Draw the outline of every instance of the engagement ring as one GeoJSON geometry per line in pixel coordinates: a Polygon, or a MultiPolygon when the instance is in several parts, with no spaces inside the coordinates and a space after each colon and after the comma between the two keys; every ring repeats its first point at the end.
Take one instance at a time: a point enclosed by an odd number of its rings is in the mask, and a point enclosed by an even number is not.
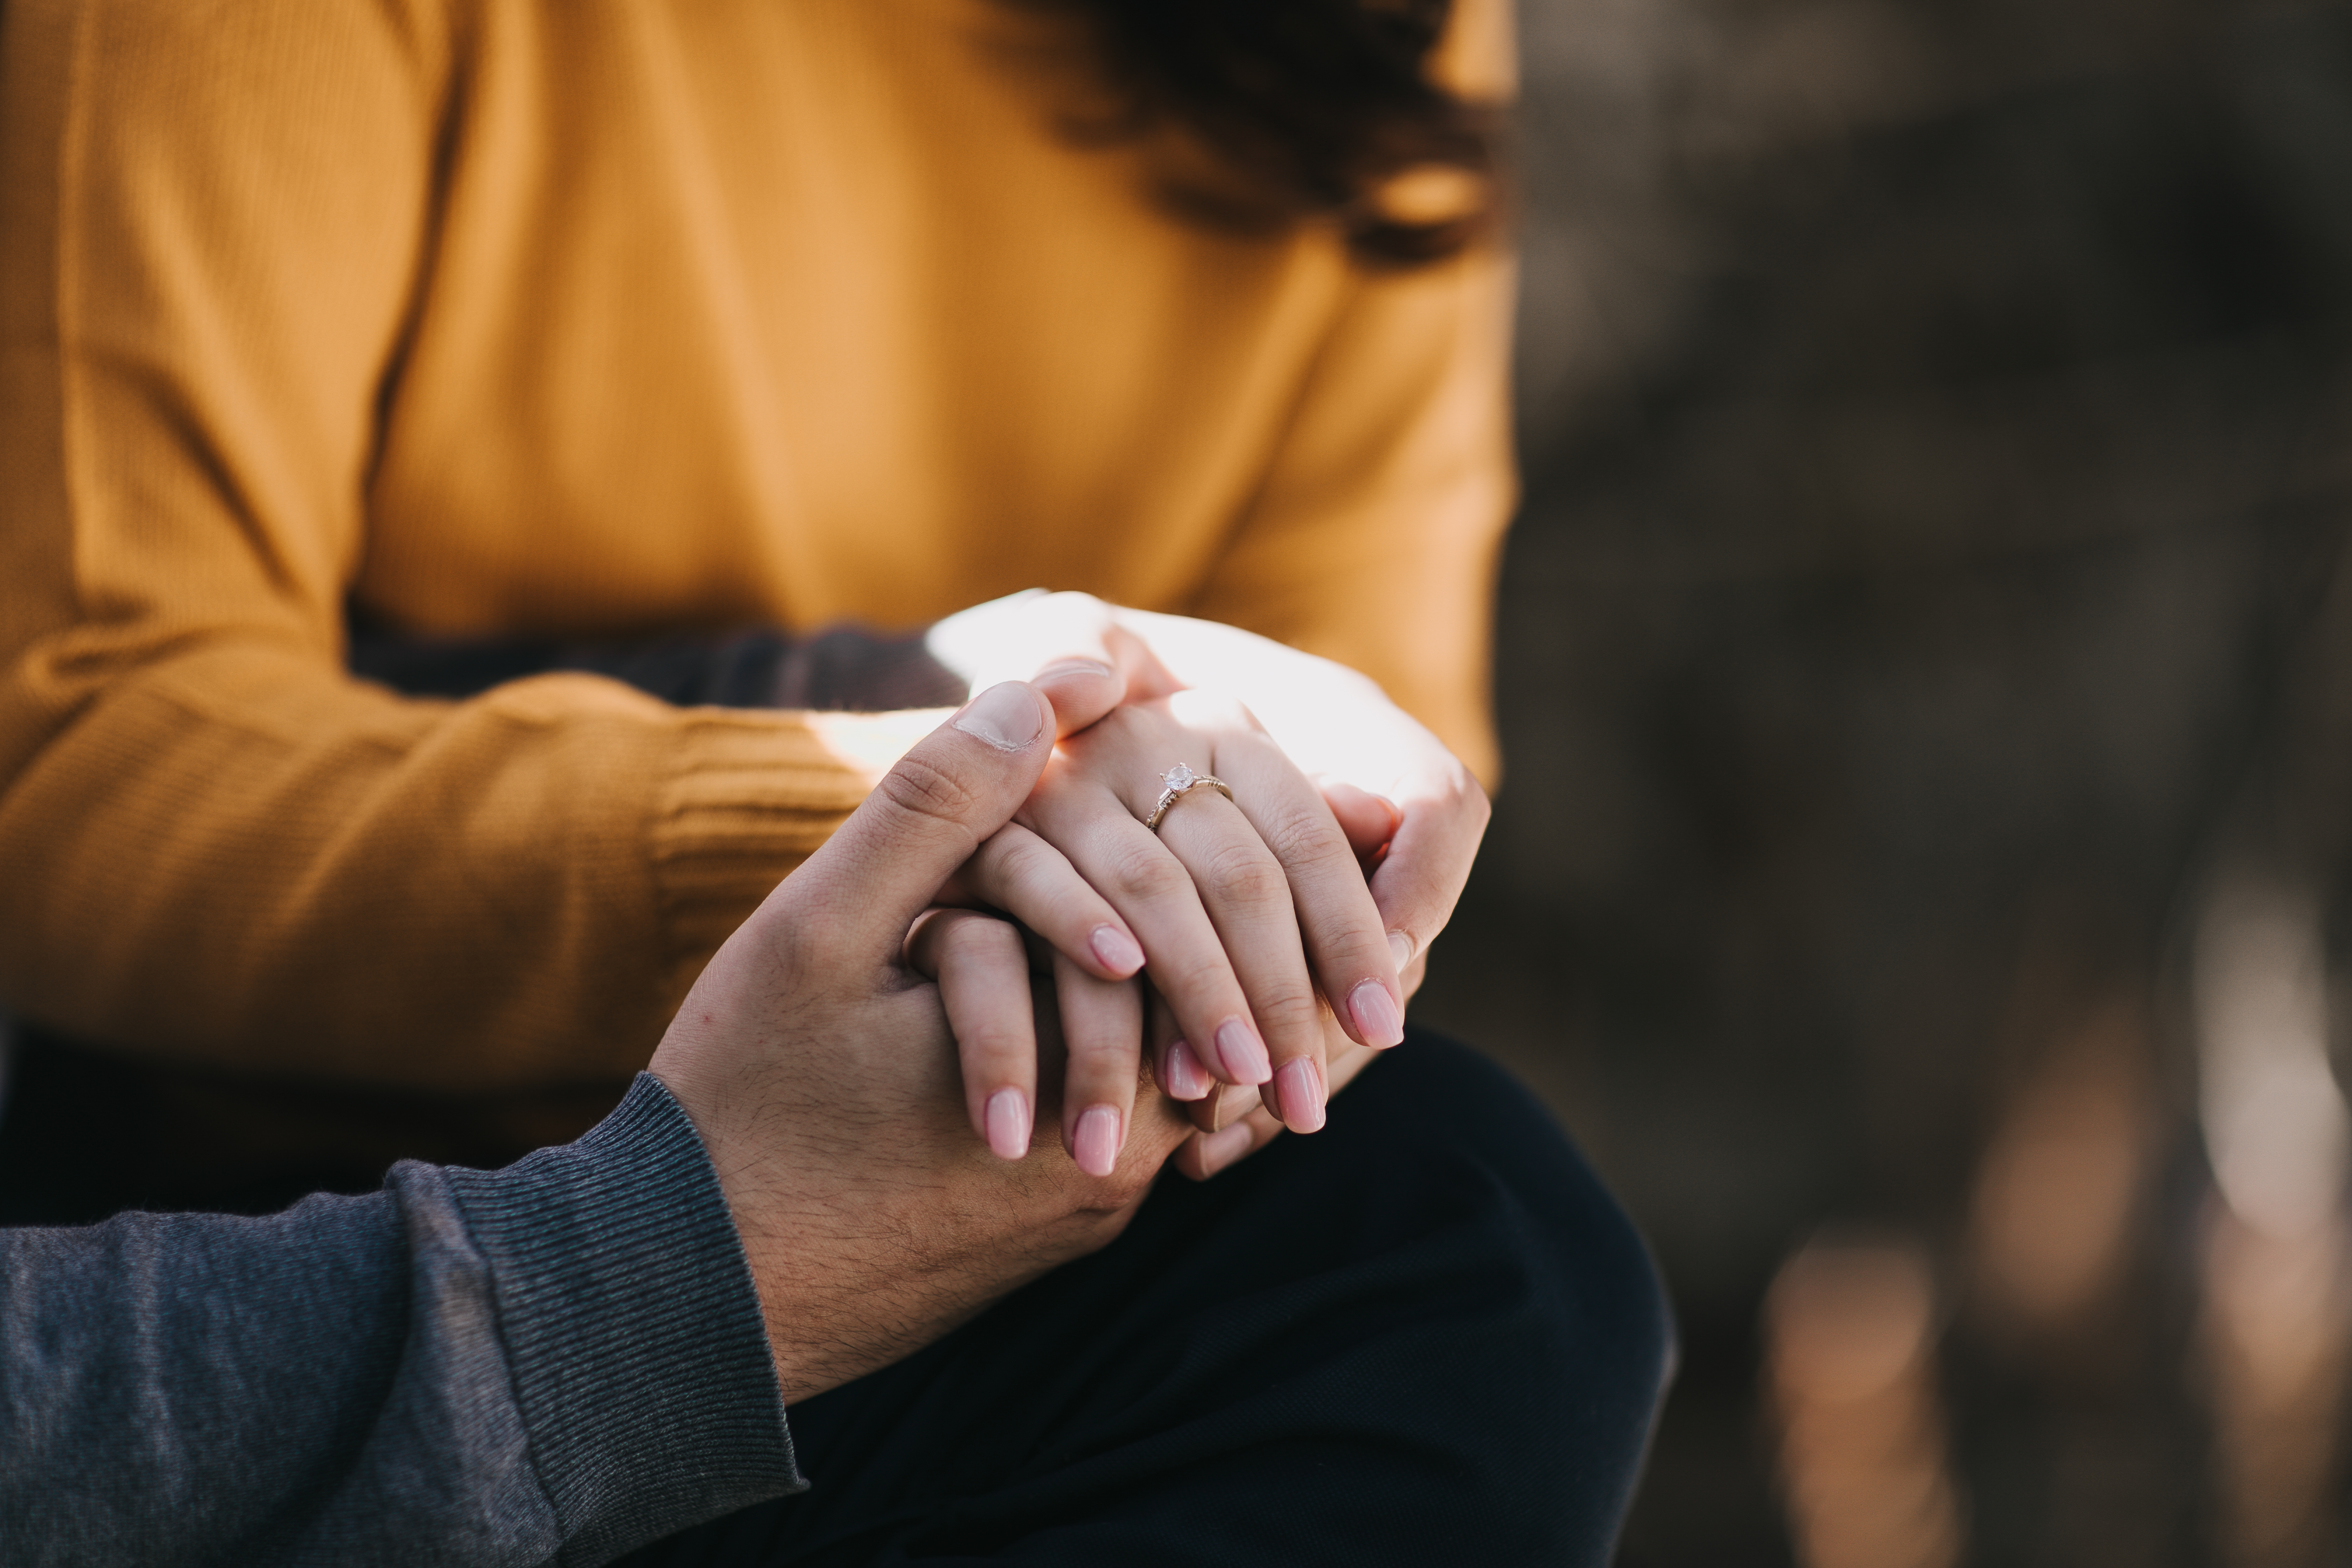
{"type": "Polygon", "coordinates": [[[1233,799],[1232,790],[1224,782],[1212,775],[1197,773],[1187,765],[1179,763],[1162,774],[1163,790],[1144,826],[1155,831],[1173,804],[1196,788],[1210,787],[1223,795],[1229,801],[1233,799]]]}

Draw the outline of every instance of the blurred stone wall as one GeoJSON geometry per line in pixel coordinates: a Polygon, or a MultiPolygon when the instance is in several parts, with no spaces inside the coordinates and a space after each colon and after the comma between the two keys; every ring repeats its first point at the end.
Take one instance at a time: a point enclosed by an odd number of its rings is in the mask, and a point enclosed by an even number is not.
{"type": "Polygon", "coordinates": [[[1919,1239],[1952,1324],[1937,1364],[1972,1562],[2206,1563],[2217,1550],[2189,1333],[2197,1310],[2187,1252],[2204,1188],[2178,997],[2183,900],[2277,725],[2277,699],[2333,574],[2352,496],[2352,8],[2120,0],[1523,0],[1521,440],[1529,489],[1502,576],[1497,686],[1509,770],[1486,852],[1417,1012],[1501,1054],[1549,1096],[1656,1243],[1683,1312],[1687,1362],[1626,1553],[1633,1564],[1787,1560],[1761,1373],[1760,1301],[1789,1252],[1827,1225],[1919,1239]],[[1979,1298],[1988,1160],[2032,1086],[2097,1029],[2123,1041],[2114,1080],[2129,1109],[2127,1242],[2094,1302],[2059,1329],[2011,1333],[1979,1298]]]}

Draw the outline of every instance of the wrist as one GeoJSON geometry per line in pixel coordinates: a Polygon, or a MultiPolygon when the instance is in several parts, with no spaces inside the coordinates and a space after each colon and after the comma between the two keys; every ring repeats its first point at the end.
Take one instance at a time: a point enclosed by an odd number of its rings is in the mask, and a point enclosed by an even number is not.
{"type": "Polygon", "coordinates": [[[541,1479],[562,1508],[626,1516],[614,1502],[658,1490],[665,1512],[676,1502],[709,1516],[802,1487],[777,1390],[767,1373],[767,1335],[735,1224],[698,1128],[657,1079],[642,1076],[614,1114],[572,1144],[541,1150],[499,1172],[442,1171],[475,1245],[492,1268],[509,1377],[541,1479]]]}
{"type": "Polygon", "coordinates": [[[688,1085],[671,1084],[672,1091],[695,1126],[730,1217],[751,1280],[772,1365],[787,1406],[823,1390],[812,1384],[805,1364],[810,1304],[803,1299],[808,1268],[805,1247],[796,1248],[784,1232],[780,1207],[757,1158],[731,1135],[721,1117],[697,1104],[688,1085]]]}

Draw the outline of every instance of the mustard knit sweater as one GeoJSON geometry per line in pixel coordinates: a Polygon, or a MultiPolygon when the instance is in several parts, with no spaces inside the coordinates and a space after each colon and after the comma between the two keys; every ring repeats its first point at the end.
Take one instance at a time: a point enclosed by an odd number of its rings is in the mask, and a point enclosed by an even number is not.
{"type": "MultiPolygon", "coordinates": [[[[1403,275],[1363,272],[1321,231],[1252,238],[1184,226],[1152,197],[1150,146],[1081,146],[1065,130],[1078,80],[1033,14],[984,0],[7,0],[0,17],[0,1002],[29,1017],[158,1058],[467,1093],[625,1079],[719,939],[859,801],[919,720],[671,708],[595,677],[549,675],[460,702],[407,700],[343,672],[347,605],[417,632],[598,635],[755,623],[905,628],[1039,584],[1249,627],[1366,670],[1483,770],[1488,578],[1512,491],[1504,415],[1506,264],[1486,254],[1403,275]]],[[[1461,80],[1501,69],[1499,7],[1476,5],[1448,46],[1461,80]]]]}

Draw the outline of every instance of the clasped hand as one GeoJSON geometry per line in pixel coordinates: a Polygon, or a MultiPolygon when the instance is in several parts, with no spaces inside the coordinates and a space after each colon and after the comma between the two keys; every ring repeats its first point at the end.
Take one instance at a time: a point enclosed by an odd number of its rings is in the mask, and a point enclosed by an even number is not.
{"type": "MultiPolygon", "coordinates": [[[[1002,1158],[1020,1159],[1033,1142],[1042,1057],[1061,1063],[1060,1141],[1084,1172],[1108,1174],[1126,1138],[1147,1043],[1151,1083],[1191,1108],[1199,1132],[1177,1154],[1179,1169],[1203,1178],[1284,1129],[1317,1131],[1329,1094],[1402,1035],[1402,1006],[1458,894],[1486,817],[1484,792],[1442,745],[1354,672],[1225,626],[1117,610],[1083,595],[1031,595],[977,607],[935,627],[932,647],[980,688],[996,675],[1024,675],[1050,697],[1061,742],[1021,812],[957,873],[909,939],[908,961],[937,981],[958,1047],[971,1126],[1002,1158]],[[1195,787],[1172,805],[1156,835],[1144,823],[1175,764],[1223,780],[1232,795],[1195,787]],[[1262,705],[1285,726],[1279,737],[1256,716],[1262,705]],[[1202,690],[1179,668],[1220,686],[1202,690]]],[[[985,693],[967,713],[984,723],[985,693]]]]}
{"type": "MultiPolygon", "coordinates": [[[[1271,1082],[1285,1119],[1319,1117],[1319,1098],[1291,1103],[1287,1085],[1339,1081],[1316,989],[1346,1000],[1342,1041],[1358,1055],[1394,1022],[1361,994],[1370,980],[1395,1004],[1402,991],[1382,931],[1428,912],[1381,898],[1394,850],[1367,888],[1353,861],[1365,837],[1325,825],[1239,708],[1171,692],[1132,700],[1113,659],[1044,671],[1039,686],[994,685],[902,757],[843,827],[776,889],[713,956],[677,1012],[650,1063],[697,1127],[744,1243],[785,1400],[793,1403],[878,1369],[938,1337],[1023,1282],[1108,1242],[1132,1217],[1163,1163],[1195,1155],[1202,1135],[1161,1085],[1190,1058],[1200,1077],[1271,1082]],[[950,1031],[982,993],[942,1000],[965,942],[953,931],[1008,923],[940,900],[998,894],[1001,907],[1026,906],[1041,889],[1034,916],[1054,963],[1047,1012],[1061,1011],[1072,1037],[1064,1145],[996,1151],[984,1142],[1000,1078],[1035,1082],[1034,1052],[976,1048],[950,1031]],[[1176,740],[1193,749],[1180,759],[1239,775],[1230,817],[1221,797],[1196,790],[1162,826],[1193,825],[1155,839],[1135,818],[1141,799],[1127,764],[1176,740]],[[1139,1068],[1140,998],[1132,959],[1165,1003],[1154,1074],[1139,1068]],[[1091,1144],[1076,1124],[1105,1103],[1120,1111],[1119,1137],[1091,1144]],[[939,983],[908,961],[924,953],[939,983]]],[[[1026,1027],[1026,966],[1018,976],[1026,1027]]]]}

